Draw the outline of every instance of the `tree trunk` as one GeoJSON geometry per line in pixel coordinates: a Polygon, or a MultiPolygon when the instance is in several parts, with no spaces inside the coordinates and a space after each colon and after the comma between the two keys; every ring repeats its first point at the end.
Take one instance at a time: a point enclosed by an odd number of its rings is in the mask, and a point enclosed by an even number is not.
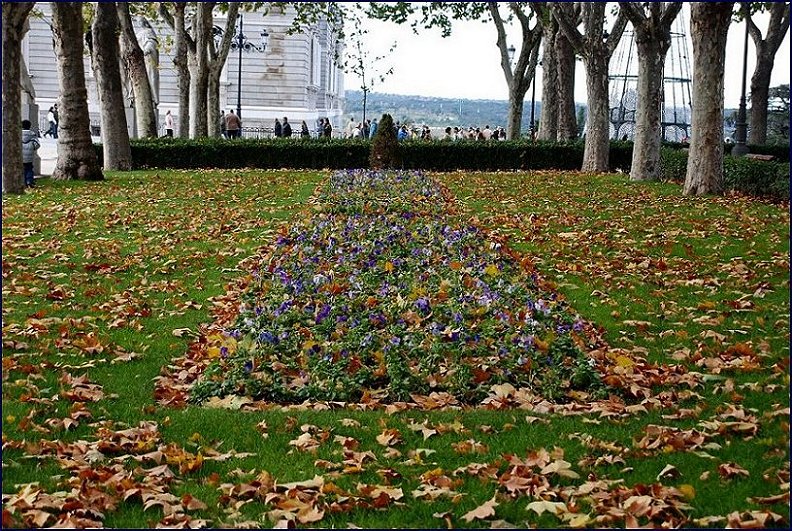
{"type": "Polygon", "coordinates": [[[175,13],[174,17],[175,49],[175,53],[173,61],[176,67],[179,93],[178,121],[179,125],[178,136],[181,138],[188,138],[189,134],[190,120],[189,106],[190,96],[190,74],[187,57],[188,51],[187,36],[185,26],[185,3],[174,2],[175,13]]]}
{"type": "Polygon", "coordinates": [[[755,45],[757,61],[751,81],[750,134],[748,144],[758,145],[766,143],[767,138],[768,104],[768,95],[775,55],[783,42],[789,29],[790,21],[790,6],[788,2],[777,2],[765,7],[765,11],[769,11],[770,17],[765,38],[763,38],[761,30],[757,27],[748,11],[749,3],[743,3],[743,11],[750,35],[755,45]]]}
{"type": "Polygon", "coordinates": [[[128,2],[117,2],[117,12],[120,25],[120,54],[130,79],[134,96],[134,102],[138,135],[142,137],[158,137],[157,122],[152,91],[145,64],[144,54],[137,40],[132,23],[128,2]]]}
{"type": "Polygon", "coordinates": [[[525,91],[513,90],[509,90],[509,106],[507,118],[507,139],[511,140],[515,139],[519,139],[521,132],[521,127],[524,104],[525,91]]]}
{"type": "Polygon", "coordinates": [[[217,49],[211,35],[207,45],[209,53],[208,70],[207,116],[209,136],[214,137],[219,136],[221,128],[219,127],[220,107],[220,77],[228,56],[233,38],[239,7],[239,3],[229,3],[226,22],[222,38],[217,49]]]}
{"type": "Polygon", "coordinates": [[[718,194],[723,192],[723,137],[724,81],[725,49],[728,29],[731,19],[733,2],[704,3],[691,3],[691,34],[693,49],[694,67],[692,89],[692,112],[691,137],[686,178],[683,190],[684,195],[718,194]]]}
{"type": "Polygon", "coordinates": [[[766,143],[767,139],[768,104],[769,94],[769,89],[774,60],[774,55],[763,54],[759,58],[753,74],[751,78],[750,95],[751,102],[750,115],[750,132],[748,142],[751,145],[762,145],[766,143]]]}
{"type": "Polygon", "coordinates": [[[208,74],[207,85],[207,128],[208,136],[213,137],[220,136],[219,118],[220,114],[220,72],[215,73],[214,69],[208,74]]]}
{"type": "Polygon", "coordinates": [[[191,117],[190,130],[190,138],[207,137],[208,129],[207,104],[208,86],[208,51],[209,41],[212,37],[212,15],[213,3],[199,3],[193,29],[194,33],[195,51],[189,54],[189,62],[191,83],[190,88],[190,113],[191,117]]]}
{"type": "Polygon", "coordinates": [[[662,136],[661,126],[663,93],[664,86],[663,79],[665,57],[670,44],[670,39],[665,42],[659,39],[655,32],[640,33],[636,29],[636,41],[639,61],[638,70],[637,95],[638,104],[636,112],[634,143],[630,177],[631,181],[658,180],[661,174],[660,159],[660,151],[662,136]]]}
{"type": "Polygon", "coordinates": [[[607,54],[592,52],[586,60],[586,71],[588,111],[586,138],[582,171],[596,173],[609,171],[609,150],[610,144],[609,125],[608,58],[607,54]]]}
{"type": "Polygon", "coordinates": [[[570,42],[562,32],[558,32],[555,42],[557,72],[557,81],[555,85],[557,93],[558,117],[558,123],[557,140],[562,141],[572,140],[578,137],[578,128],[574,95],[575,81],[575,52],[570,42]]]}
{"type": "Polygon", "coordinates": [[[124,106],[124,98],[118,58],[119,52],[117,38],[118,20],[115,2],[98,2],[92,26],[92,62],[98,89],[101,108],[101,127],[103,147],[104,170],[127,171],[131,169],[132,161],[130,142],[124,106]]]}
{"type": "Polygon", "coordinates": [[[65,180],[74,179],[95,181],[104,179],[91,141],[83,58],[83,33],[82,2],[52,2],[52,30],[56,53],[60,95],[59,104],[59,117],[58,158],[52,178],[56,180],[65,180]]]}
{"type": "Polygon", "coordinates": [[[544,41],[542,64],[543,83],[539,131],[537,139],[551,141],[556,140],[558,129],[558,115],[557,70],[556,49],[553,43],[559,31],[557,23],[551,15],[543,23],[543,43],[544,41]]]}
{"type": "Polygon", "coordinates": [[[24,23],[34,4],[30,2],[13,3],[3,2],[2,7],[2,111],[2,184],[4,193],[20,194],[24,192],[23,164],[22,159],[21,106],[20,64],[22,52],[21,47],[24,23]]]}

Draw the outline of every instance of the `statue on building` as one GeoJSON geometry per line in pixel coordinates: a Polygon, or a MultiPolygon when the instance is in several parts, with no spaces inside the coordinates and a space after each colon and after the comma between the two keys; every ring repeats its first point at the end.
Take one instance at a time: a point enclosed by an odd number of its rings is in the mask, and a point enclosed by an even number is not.
{"type": "Polygon", "coordinates": [[[159,79],[159,41],[155,31],[149,22],[145,17],[141,16],[137,20],[141,28],[136,35],[144,55],[145,64],[155,106],[159,105],[159,90],[160,86],[159,79]]]}
{"type": "MultiPolygon", "coordinates": [[[[22,103],[23,105],[35,103],[36,93],[27,66],[25,54],[20,54],[20,83],[22,91],[22,103]]],[[[26,35],[29,30],[29,20],[26,19],[23,29],[23,35],[26,35]]],[[[34,123],[38,123],[37,119],[34,123]]]]}

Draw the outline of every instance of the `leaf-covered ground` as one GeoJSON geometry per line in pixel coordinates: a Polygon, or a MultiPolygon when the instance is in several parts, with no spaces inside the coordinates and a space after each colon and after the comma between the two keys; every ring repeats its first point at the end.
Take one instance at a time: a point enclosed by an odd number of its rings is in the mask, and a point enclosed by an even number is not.
{"type": "Polygon", "coordinates": [[[424,403],[421,409],[354,410],[305,405],[248,412],[245,396],[217,404],[220,408],[174,407],[182,390],[161,391],[163,381],[184,382],[199,365],[175,362],[204,352],[213,326],[236,317],[239,293],[249,284],[252,267],[276,243],[278,230],[305,209],[325,175],[287,172],[256,173],[207,171],[116,174],[106,183],[49,183],[22,198],[3,198],[3,526],[269,526],[294,520],[299,526],[426,527],[684,525],[688,526],[781,527],[789,524],[789,208],[738,198],[682,198],[674,185],[627,184],[623,177],[544,174],[464,174],[439,176],[457,197],[460,224],[473,221],[534,260],[535,268],[562,293],[585,319],[596,324],[614,350],[622,382],[640,381],[634,397],[563,408],[501,388],[488,409],[431,411],[440,404],[424,403]],[[670,389],[651,385],[671,373],[686,383],[670,389]]]}

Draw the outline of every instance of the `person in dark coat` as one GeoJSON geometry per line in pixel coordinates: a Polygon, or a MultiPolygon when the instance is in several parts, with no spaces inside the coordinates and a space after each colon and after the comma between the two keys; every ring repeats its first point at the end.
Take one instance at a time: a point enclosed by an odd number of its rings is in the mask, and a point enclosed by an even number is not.
{"type": "Polygon", "coordinates": [[[283,133],[283,129],[281,123],[276,117],[275,122],[274,131],[274,135],[277,139],[281,137],[283,133]]]}
{"type": "Polygon", "coordinates": [[[283,120],[282,132],[282,136],[286,138],[290,138],[292,135],[292,129],[287,117],[284,117],[283,120]]]}

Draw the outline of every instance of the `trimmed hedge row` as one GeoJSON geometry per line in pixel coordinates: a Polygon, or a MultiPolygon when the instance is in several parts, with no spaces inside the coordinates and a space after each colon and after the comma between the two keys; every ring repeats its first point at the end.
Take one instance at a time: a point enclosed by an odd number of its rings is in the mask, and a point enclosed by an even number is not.
{"type": "MultiPolygon", "coordinates": [[[[355,140],[299,139],[237,140],[215,139],[188,140],[159,138],[132,141],[133,169],[263,168],[323,169],[368,168],[371,142],[355,140]]],[[[400,143],[404,169],[423,169],[432,171],[577,170],[582,165],[584,146],[583,142],[561,143],[538,142],[532,143],[523,140],[499,142],[435,142],[413,141],[400,143]]],[[[767,162],[727,156],[724,162],[724,180],[727,188],[753,195],[782,200],[788,199],[790,187],[789,162],[767,162]]],[[[668,145],[661,150],[662,180],[679,182],[685,179],[688,153],[677,145],[668,145]]],[[[610,144],[610,167],[628,173],[631,165],[633,143],[615,141],[610,144]]],[[[775,156],[781,151],[771,145],[765,152],[775,156]]],[[[97,153],[102,160],[102,145],[95,145],[97,153]]]]}
{"type": "MultiPolygon", "coordinates": [[[[268,169],[286,168],[301,169],[320,169],[367,168],[371,142],[355,140],[326,140],[322,139],[292,140],[273,139],[263,140],[244,140],[209,139],[193,140],[159,138],[132,141],[133,169],[154,169],[239,168],[246,167],[268,169]]],[[[584,147],[583,142],[561,143],[516,141],[496,142],[440,142],[408,141],[400,144],[404,169],[422,169],[438,171],[469,170],[478,171],[554,169],[559,170],[578,170],[582,164],[584,147]]],[[[610,163],[613,169],[629,170],[632,156],[632,142],[611,142],[610,163]]],[[[102,159],[101,145],[96,145],[97,156],[102,159]]]]}
{"type": "MultiPolygon", "coordinates": [[[[790,148],[789,144],[768,144],[766,145],[748,145],[749,152],[753,154],[766,155],[770,155],[774,157],[776,162],[790,162],[790,148]]],[[[690,144],[684,144],[676,142],[665,142],[664,147],[675,149],[681,149],[688,148],[690,144]]],[[[724,154],[730,155],[735,145],[734,143],[724,143],[724,154]]]]}
{"type": "MultiPolygon", "coordinates": [[[[726,189],[741,192],[752,196],[763,197],[781,201],[790,199],[790,166],[789,162],[762,161],[741,157],[724,156],[724,184],[726,189]]],[[[684,151],[667,148],[662,148],[661,153],[661,164],[663,172],[663,180],[677,182],[683,182],[686,176],[688,153],[684,151]]]]}

